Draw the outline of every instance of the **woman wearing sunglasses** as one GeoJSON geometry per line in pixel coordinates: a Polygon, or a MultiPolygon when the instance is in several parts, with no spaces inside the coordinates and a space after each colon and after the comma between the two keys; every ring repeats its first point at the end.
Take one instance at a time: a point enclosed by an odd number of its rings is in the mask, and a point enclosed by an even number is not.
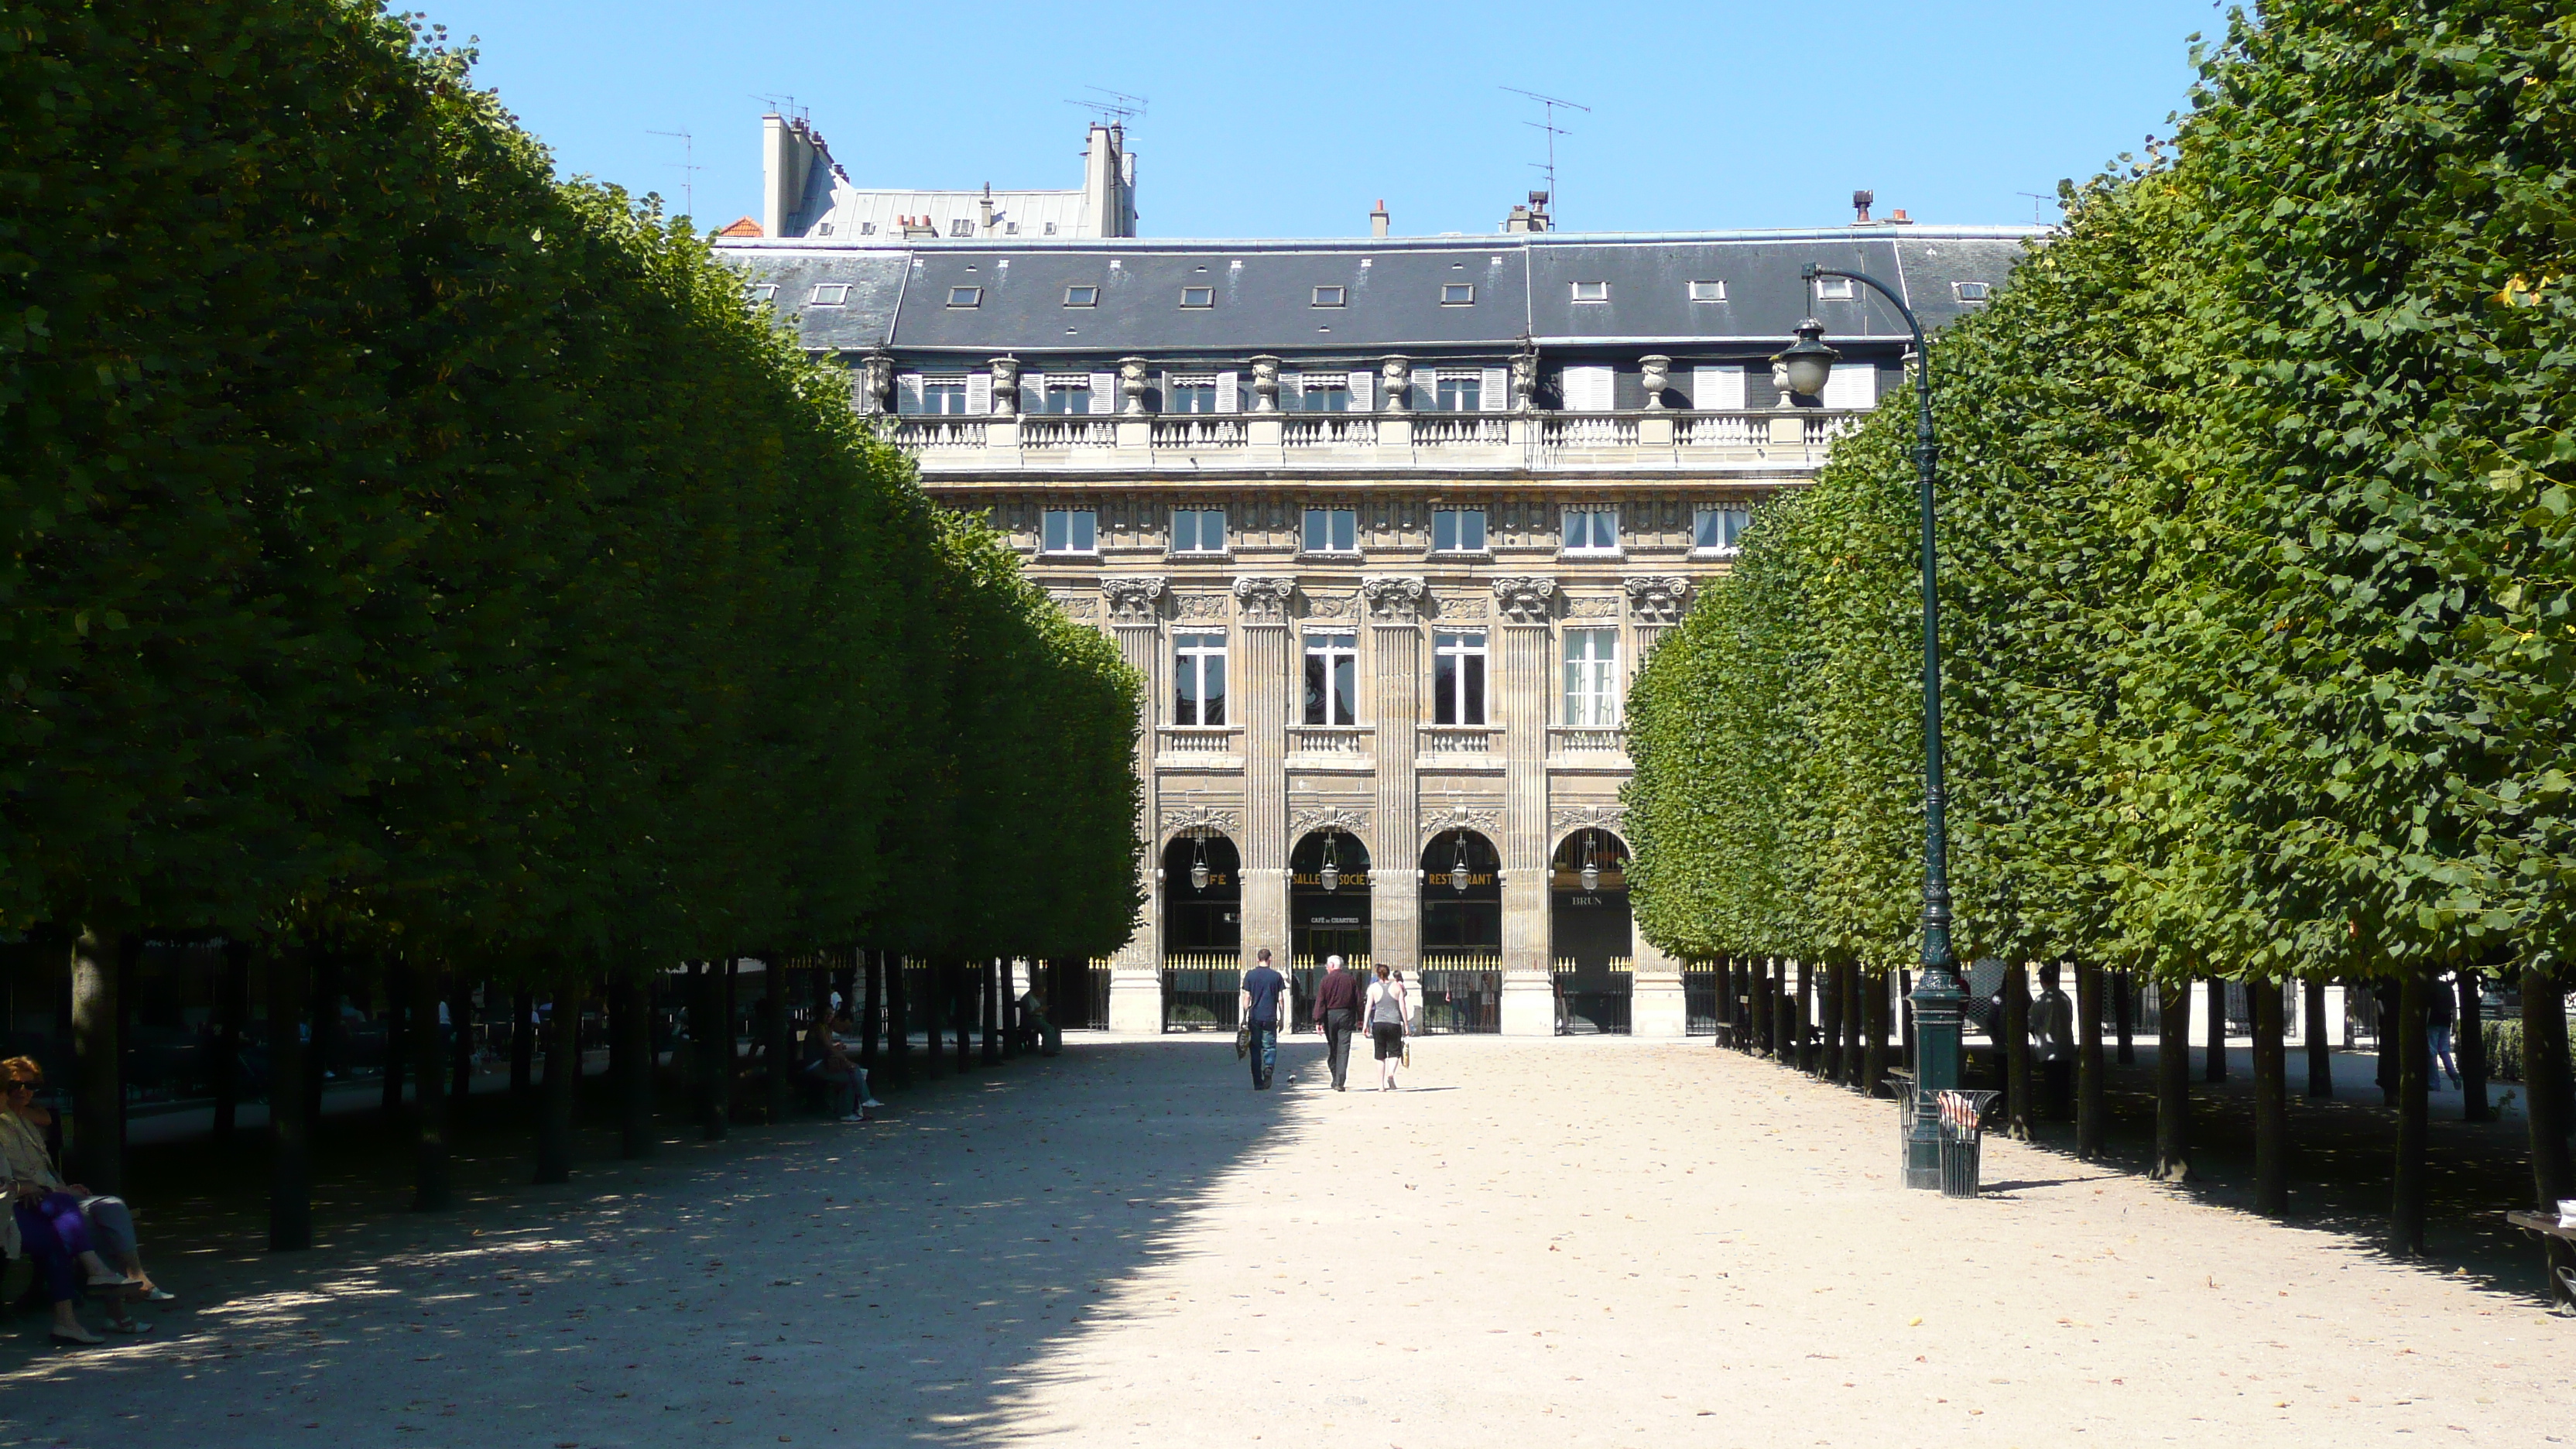
{"type": "Polygon", "coordinates": [[[125,1306],[126,1289],[164,1301],[172,1297],[153,1286],[143,1273],[129,1215],[122,1199],[90,1195],[83,1185],[63,1182],[54,1169],[40,1130],[51,1117],[32,1101],[42,1082],[42,1070],[31,1058],[19,1057],[0,1062],[0,1171],[8,1180],[12,1205],[7,1237],[37,1265],[54,1307],[53,1339],[89,1345],[105,1341],[80,1323],[75,1306],[84,1271],[88,1289],[116,1291],[107,1301],[113,1331],[143,1333],[150,1326],[132,1318],[125,1306]],[[93,1237],[125,1262],[126,1273],[110,1268],[93,1245],[93,1237]]]}

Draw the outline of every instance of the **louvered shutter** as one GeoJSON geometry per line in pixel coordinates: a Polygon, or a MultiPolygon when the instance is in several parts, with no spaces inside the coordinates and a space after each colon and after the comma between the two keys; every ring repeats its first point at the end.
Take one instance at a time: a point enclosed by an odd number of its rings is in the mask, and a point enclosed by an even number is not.
{"type": "Polygon", "coordinates": [[[1238,396],[1239,374],[1235,372],[1218,372],[1216,376],[1215,411],[1219,413],[1236,413],[1241,410],[1238,396]]]}
{"type": "Polygon", "coordinates": [[[1282,373],[1280,377],[1280,405],[1283,411],[1303,411],[1303,376],[1299,373],[1282,373]]]}
{"type": "Polygon", "coordinates": [[[989,372],[970,372],[966,378],[965,397],[966,410],[969,416],[989,416],[993,411],[993,381],[989,372]]]}
{"type": "Polygon", "coordinates": [[[917,414],[922,413],[924,402],[923,375],[918,373],[903,373],[897,377],[898,392],[897,411],[904,414],[917,414]]]}
{"type": "Polygon", "coordinates": [[[1349,406],[1350,411],[1364,413],[1375,411],[1372,392],[1374,374],[1367,371],[1353,371],[1348,374],[1349,406]]]}
{"type": "Polygon", "coordinates": [[[1835,363],[1820,401],[1824,407],[1832,409],[1870,409],[1876,404],[1876,367],[1871,362],[1835,363]]]}
{"type": "Polygon", "coordinates": [[[1701,410],[1743,410],[1748,407],[1746,371],[1742,366],[1702,366],[1694,369],[1692,398],[1694,408],[1701,410]]]}
{"type": "Polygon", "coordinates": [[[1019,387],[1022,413],[1032,415],[1043,414],[1045,410],[1045,374],[1025,371],[1021,374],[1019,387]]]}
{"type": "Polygon", "coordinates": [[[1610,411],[1612,404],[1612,369],[1606,366],[1570,366],[1564,369],[1562,380],[1563,402],[1567,411],[1595,412],[1610,411]]]}
{"type": "Polygon", "coordinates": [[[1508,370],[1503,368],[1484,368],[1482,372],[1480,387],[1480,411],[1506,411],[1510,406],[1508,370]]]}
{"type": "Polygon", "coordinates": [[[1094,415],[1113,414],[1117,409],[1117,377],[1114,373],[1094,372],[1089,375],[1089,395],[1088,412],[1094,415]]]}

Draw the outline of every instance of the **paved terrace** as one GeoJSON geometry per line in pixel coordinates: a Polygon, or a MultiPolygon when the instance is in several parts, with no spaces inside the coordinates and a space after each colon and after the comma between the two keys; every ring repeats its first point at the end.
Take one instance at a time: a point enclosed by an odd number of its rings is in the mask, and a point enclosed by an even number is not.
{"type": "Polygon", "coordinates": [[[1106,1041],[913,1090],[871,1128],[800,1126],[583,1170],[575,1191],[514,1189],[438,1219],[392,1214],[335,1230],[312,1255],[268,1259],[238,1223],[160,1266],[189,1299],[149,1342],[71,1356],[41,1350],[33,1316],[0,1366],[0,1443],[101,1445],[1178,1444],[1600,1445],[2177,1443],[2530,1445],[2569,1438],[2571,1339],[2523,1282],[2386,1262],[2344,1234],[2276,1225],[2044,1149],[1989,1141],[1986,1201],[1955,1203],[1895,1186],[1893,1110],[1699,1042],[1430,1040],[1401,1093],[1327,1092],[1311,1041],[1284,1048],[1281,1092],[1253,1095],[1225,1040],[1106,1041]]]}

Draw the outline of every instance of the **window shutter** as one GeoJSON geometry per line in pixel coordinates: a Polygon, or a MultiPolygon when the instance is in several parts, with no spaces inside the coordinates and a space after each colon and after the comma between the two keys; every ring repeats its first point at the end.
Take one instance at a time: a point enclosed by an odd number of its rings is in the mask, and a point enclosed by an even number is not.
{"type": "Polygon", "coordinates": [[[1480,387],[1480,411],[1506,411],[1510,406],[1508,370],[1503,368],[1484,368],[1482,372],[1480,387]]]}
{"type": "Polygon", "coordinates": [[[1043,414],[1046,402],[1044,374],[1031,371],[1023,371],[1020,380],[1021,411],[1025,414],[1043,414]]]}
{"type": "Polygon", "coordinates": [[[923,387],[923,375],[918,373],[903,373],[897,377],[898,391],[897,412],[917,415],[921,412],[924,404],[923,387]]]}
{"type": "Polygon", "coordinates": [[[1117,375],[1113,373],[1095,372],[1089,374],[1089,393],[1088,412],[1094,415],[1113,414],[1117,409],[1117,375]]]}
{"type": "Polygon", "coordinates": [[[1701,410],[1743,410],[1748,407],[1746,371],[1742,366],[1702,366],[1694,369],[1692,398],[1694,408],[1701,410]]]}
{"type": "Polygon", "coordinates": [[[1874,407],[1876,402],[1876,366],[1872,362],[1834,363],[1821,400],[1823,407],[1835,409],[1866,409],[1874,407]]]}
{"type": "Polygon", "coordinates": [[[1605,366],[1569,366],[1563,370],[1561,387],[1566,410],[1586,412],[1609,411],[1612,405],[1612,368],[1605,366]]]}
{"type": "Polygon", "coordinates": [[[1280,404],[1283,411],[1301,411],[1303,407],[1303,377],[1301,373],[1282,373],[1280,377],[1280,404]]]}
{"type": "Polygon", "coordinates": [[[1365,413],[1375,411],[1372,389],[1373,374],[1366,371],[1353,371],[1348,374],[1349,411],[1365,413]]]}
{"type": "Polygon", "coordinates": [[[1216,373],[1215,412],[1230,414],[1240,412],[1238,392],[1240,374],[1228,371],[1216,373]]]}
{"type": "Polygon", "coordinates": [[[966,378],[965,399],[967,413],[971,416],[989,416],[993,411],[993,396],[992,377],[988,371],[969,372],[966,378]]]}

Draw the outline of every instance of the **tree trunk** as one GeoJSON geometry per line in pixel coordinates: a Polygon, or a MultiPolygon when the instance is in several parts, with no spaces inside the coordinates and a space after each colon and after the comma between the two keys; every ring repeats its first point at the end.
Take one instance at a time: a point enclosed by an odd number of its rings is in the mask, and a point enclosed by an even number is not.
{"type": "Polygon", "coordinates": [[[547,1051],[535,1181],[542,1184],[561,1183],[570,1180],[573,1130],[581,1065],[579,1037],[583,982],[568,973],[556,982],[551,1013],[545,1027],[547,1051]]]}
{"type": "Polygon", "coordinates": [[[2284,1041],[2284,1007],[2282,983],[2271,981],[2251,981],[2247,986],[2253,1015],[2251,1055],[2254,1076],[2255,1176],[2254,1204],[2256,1212],[2276,1216],[2286,1211],[2288,1135],[2286,1108],[2286,1055],[2284,1041]]]}
{"type": "Polygon", "coordinates": [[[2189,1181],[2189,1021],[2190,993],[2188,976],[2179,976],[2160,985],[2158,1057],[2156,1065],[2156,1160],[2149,1174],[2151,1181],[2189,1181]]]}
{"type": "Polygon", "coordinates": [[[2488,1062],[2483,1030],[2481,994],[2478,971],[2463,968],[2456,976],[2458,993],[2456,1058],[2462,1081],[2464,1121],[2477,1122],[2492,1121],[2493,1114],[2488,1095],[2488,1062]]]}
{"type": "Polygon", "coordinates": [[[72,1032],[75,1057],[72,1135],[73,1175],[97,1194],[112,1195],[121,1191],[123,1159],[123,1011],[119,991],[121,934],[112,929],[86,924],[75,938],[71,959],[72,1032]]]}
{"type": "Polygon", "coordinates": [[[2304,1040],[2307,1068],[2306,1096],[2313,1099],[2331,1099],[2334,1094],[2332,1067],[2332,1046],[2326,1012],[2325,981],[2311,979],[2303,982],[2304,1040]]]}
{"type": "Polygon", "coordinates": [[[2113,1010],[2117,1063],[2124,1065],[2134,1064],[2136,1059],[2134,1044],[2134,1008],[2137,998],[2133,977],[2128,971],[2118,971],[2112,976],[2113,1010]]]}
{"type": "Polygon", "coordinates": [[[381,1112],[386,1130],[397,1130],[403,1120],[403,1088],[408,1064],[411,1029],[409,980],[414,971],[408,960],[399,959],[386,964],[383,974],[386,1034],[382,1076],[381,1112]]]}
{"type": "Polygon", "coordinates": [[[1001,1030],[1003,997],[1002,962],[999,958],[988,958],[983,965],[983,1030],[982,1057],[985,1065],[997,1065],[1005,1057],[1003,1035],[1001,1030]]]}
{"type": "Polygon", "coordinates": [[[2380,1089],[2384,1107],[2395,1109],[2399,1103],[2399,1080],[2400,1072],[2397,1021],[2400,1007],[2380,986],[2375,983],[2371,989],[2376,1011],[2377,1031],[2376,1083],[2380,1089]]]}
{"type": "Polygon", "coordinates": [[[252,949],[248,942],[227,939],[224,948],[225,965],[220,998],[222,1015],[212,1070],[214,1102],[213,1138],[218,1145],[230,1144],[235,1137],[242,1082],[241,1043],[249,1016],[250,964],[252,949]]]}
{"type": "Polygon", "coordinates": [[[538,1035],[535,1023],[535,1000],[533,991],[522,989],[511,993],[511,1031],[510,1040],[511,1062],[510,1093],[514,1099],[524,1100],[535,1091],[535,1061],[538,1035]]]}
{"type": "MultiPolygon", "coordinates": [[[[2526,1098],[2526,1119],[2536,1207],[2543,1214],[2556,1214],[2558,1201],[2576,1196],[2576,1162],[2571,1161],[2567,1104],[2570,1085],[2570,1065],[2562,989],[2553,974],[2527,965],[2521,972],[2522,1077],[2526,1098]]],[[[2564,1305],[2576,1302],[2576,1289],[2564,1275],[2576,1271],[2576,1245],[2556,1237],[2543,1238],[2545,1266],[2553,1302],[2564,1305]]]]}
{"type": "Polygon", "coordinates": [[[793,1105],[793,1051],[786,968],[774,957],[766,963],[763,1029],[764,1082],[768,1121],[773,1125],[785,1122],[793,1105]]]}
{"type": "Polygon", "coordinates": [[[2386,1249],[2395,1257],[2420,1256],[2424,1249],[2430,1065],[2426,1026],[2430,990],[2439,989],[2424,970],[2410,967],[2401,974],[2396,1028],[2398,1040],[2398,1113],[2393,1201],[2386,1249]]]}
{"type": "Polygon", "coordinates": [[[2017,960],[2006,963],[2003,981],[2003,1049],[2008,1135],[2015,1140],[2026,1141],[2032,1139],[2037,1104],[2033,1084],[2029,1012],[2031,1000],[2027,965],[2017,960]]]}
{"type": "Polygon", "coordinates": [[[903,956],[888,950],[880,954],[880,968],[885,990],[888,1072],[889,1079],[896,1087],[910,1084],[910,1027],[903,956]]]}
{"type": "Polygon", "coordinates": [[[613,1021],[612,1029],[625,1044],[616,1067],[621,1156],[628,1159],[651,1157],[657,1144],[653,1121],[655,1068],[654,1025],[649,979],[638,976],[631,963],[614,977],[609,988],[613,1021]]]}
{"type": "Polygon", "coordinates": [[[326,1084],[340,1055],[340,1003],[343,992],[344,960],[338,949],[318,949],[313,956],[313,990],[310,1023],[310,1043],[306,1074],[308,1120],[317,1136],[324,1109],[326,1084]]]}
{"type": "Polygon", "coordinates": [[[1813,1075],[1816,1069],[1817,1044],[1810,1029],[1813,1020],[1813,964],[1805,958],[1796,963],[1795,997],[1792,1010],[1794,1064],[1803,1073],[1813,1075]]]}
{"type": "Polygon", "coordinates": [[[728,1134],[732,1084],[726,1061],[730,1053],[730,1025],[723,1021],[723,992],[717,964],[710,960],[698,974],[691,1007],[691,1032],[698,1066],[699,1112],[703,1139],[720,1140],[728,1134]]]}
{"type": "Polygon", "coordinates": [[[1842,1072],[1843,1005],[1844,998],[1841,986],[1843,968],[1840,962],[1828,961],[1823,969],[1819,1004],[1821,1017],[1820,1074],[1826,1081],[1840,1081],[1842,1072]]]}
{"type": "Polygon", "coordinates": [[[2227,982],[2215,975],[2206,979],[2205,1011],[2206,1021],[2205,1080],[2214,1083],[2227,1081],[2228,1071],[2227,1047],[2228,1021],[2226,1009],[2227,982]]]}
{"type": "Polygon", "coordinates": [[[449,1052],[449,1092],[452,1113],[462,1113],[472,1088],[476,1051],[473,1017],[473,984],[451,968],[448,974],[450,1028],[447,1037],[449,1052]]]}
{"type": "Polygon", "coordinates": [[[1864,1056],[1860,1089],[1864,1094],[1874,1096],[1879,1086],[1886,1078],[1888,1066],[1889,1009],[1888,980],[1886,972],[1864,973],[1862,984],[1865,1017],[1864,1056]]]}
{"type": "Polygon", "coordinates": [[[1868,1088],[1863,1079],[1865,1062],[1868,1015],[1868,974],[1861,962],[1854,960],[1845,964],[1845,1019],[1844,1082],[1852,1090],[1866,1092],[1868,1088]]]}
{"type": "Polygon", "coordinates": [[[2076,1154],[2080,1161],[2096,1161],[2102,1157],[2107,1127],[2106,1074],[2101,1017],[2102,971],[2092,964],[2076,963],[2076,1012],[2078,1020],[2078,1048],[2076,1064],[2076,1154]]]}
{"type": "Polygon", "coordinates": [[[884,952],[874,949],[862,949],[860,959],[864,980],[860,987],[864,999],[858,1015],[860,1050],[859,1065],[872,1070],[877,1066],[884,1005],[884,952]]]}
{"type": "Polygon", "coordinates": [[[446,1048],[436,1023],[444,984],[440,970],[426,960],[407,963],[401,974],[412,1028],[407,1037],[416,1086],[413,1125],[415,1141],[415,1211],[438,1211],[451,1207],[449,1113],[444,1087],[446,1048]]]}
{"type": "Polygon", "coordinates": [[[721,1000],[720,1063],[726,1088],[725,1100],[729,1116],[743,1070],[743,1063],[736,1030],[742,1018],[739,996],[740,974],[740,957],[730,955],[725,959],[720,986],[721,1000]]]}
{"type": "Polygon", "coordinates": [[[1777,1055],[1777,1028],[1774,1018],[1775,997],[1767,963],[1755,968],[1747,977],[1754,1036],[1758,1054],[1767,1057],[1777,1055]]]}
{"type": "Polygon", "coordinates": [[[301,948],[270,953],[263,966],[268,988],[269,1087],[271,1158],[269,1245],[271,1251],[303,1250],[312,1246],[310,1124],[303,1087],[307,1053],[301,1035],[309,1009],[307,964],[301,948]]]}
{"type": "Polygon", "coordinates": [[[949,966],[951,1018],[956,1040],[956,1070],[962,1076],[972,1069],[973,1038],[976,1007],[976,992],[968,973],[972,963],[963,958],[955,958],[949,966]]]}

